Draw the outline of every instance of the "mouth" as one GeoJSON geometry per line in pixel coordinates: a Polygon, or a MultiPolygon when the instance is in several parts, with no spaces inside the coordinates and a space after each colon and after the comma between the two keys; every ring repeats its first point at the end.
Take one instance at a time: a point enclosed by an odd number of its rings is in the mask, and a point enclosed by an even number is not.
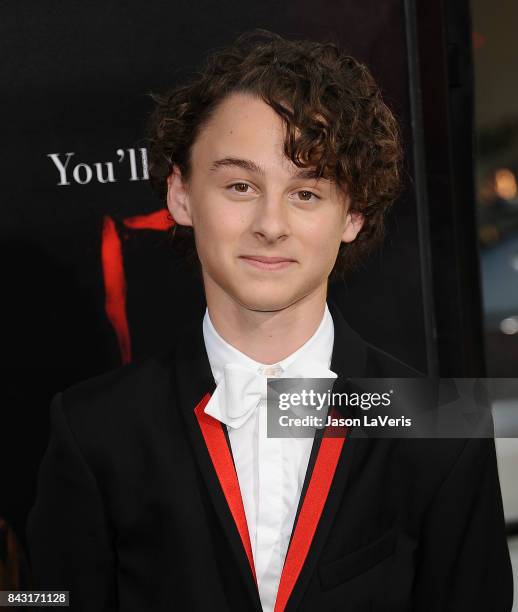
{"type": "Polygon", "coordinates": [[[258,269],[269,270],[275,270],[287,268],[296,261],[291,259],[280,257],[248,256],[247,256],[240,256],[240,258],[248,264],[258,269]]]}

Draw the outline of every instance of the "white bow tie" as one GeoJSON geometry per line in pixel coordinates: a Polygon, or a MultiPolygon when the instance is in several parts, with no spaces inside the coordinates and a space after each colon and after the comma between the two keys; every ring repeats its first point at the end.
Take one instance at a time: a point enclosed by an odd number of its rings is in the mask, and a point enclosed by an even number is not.
{"type": "Polygon", "coordinates": [[[250,418],[257,408],[261,400],[265,400],[267,396],[267,377],[292,378],[337,378],[337,374],[319,363],[310,361],[299,363],[295,363],[283,370],[281,366],[270,366],[261,368],[257,371],[238,363],[229,363],[224,366],[224,374],[206,406],[204,412],[235,429],[240,427],[250,418]]]}

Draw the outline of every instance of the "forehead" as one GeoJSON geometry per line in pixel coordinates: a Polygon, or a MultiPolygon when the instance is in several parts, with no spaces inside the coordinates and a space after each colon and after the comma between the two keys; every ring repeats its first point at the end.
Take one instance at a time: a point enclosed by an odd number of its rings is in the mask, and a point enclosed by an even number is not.
{"type": "Polygon", "coordinates": [[[294,172],[298,169],[293,162],[284,155],[285,126],[283,121],[271,107],[262,100],[250,94],[235,93],[226,97],[217,107],[206,124],[202,127],[192,148],[192,163],[211,163],[217,159],[232,157],[247,158],[266,168],[277,166],[288,172],[294,172]]]}

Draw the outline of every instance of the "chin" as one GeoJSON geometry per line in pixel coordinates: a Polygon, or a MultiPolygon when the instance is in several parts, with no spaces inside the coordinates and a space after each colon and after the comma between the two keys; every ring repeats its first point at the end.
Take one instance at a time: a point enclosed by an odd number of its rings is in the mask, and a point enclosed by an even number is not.
{"type": "Polygon", "coordinates": [[[301,299],[302,295],[297,295],[291,292],[288,295],[283,286],[284,291],[268,291],[259,289],[256,291],[236,294],[235,299],[244,307],[252,311],[269,312],[281,311],[288,308],[301,299]]]}
{"type": "Polygon", "coordinates": [[[236,296],[236,300],[244,307],[253,311],[270,312],[283,310],[291,305],[295,300],[291,299],[287,296],[259,295],[256,293],[253,295],[242,295],[236,296]]]}

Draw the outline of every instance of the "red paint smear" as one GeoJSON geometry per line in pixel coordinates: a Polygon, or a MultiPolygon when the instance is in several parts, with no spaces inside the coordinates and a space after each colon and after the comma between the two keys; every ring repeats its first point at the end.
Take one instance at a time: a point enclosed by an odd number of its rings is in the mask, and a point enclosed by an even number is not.
{"type": "Polygon", "coordinates": [[[116,333],[123,363],[129,363],[131,359],[131,345],[126,310],[126,283],[122,255],[121,242],[113,219],[106,215],[103,220],[101,255],[105,296],[105,308],[108,318],[116,333]]]}
{"type": "Polygon", "coordinates": [[[474,49],[478,49],[485,45],[487,41],[486,37],[484,35],[477,32],[473,32],[472,35],[472,42],[474,49]]]}
{"type": "Polygon", "coordinates": [[[175,223],[168,210],[164,209],[145,215],[139,215],[127,218],[123,220],[124,225],[129,228],[136,229],[147,229],[165,231],[172,227],[175,223]]]}

